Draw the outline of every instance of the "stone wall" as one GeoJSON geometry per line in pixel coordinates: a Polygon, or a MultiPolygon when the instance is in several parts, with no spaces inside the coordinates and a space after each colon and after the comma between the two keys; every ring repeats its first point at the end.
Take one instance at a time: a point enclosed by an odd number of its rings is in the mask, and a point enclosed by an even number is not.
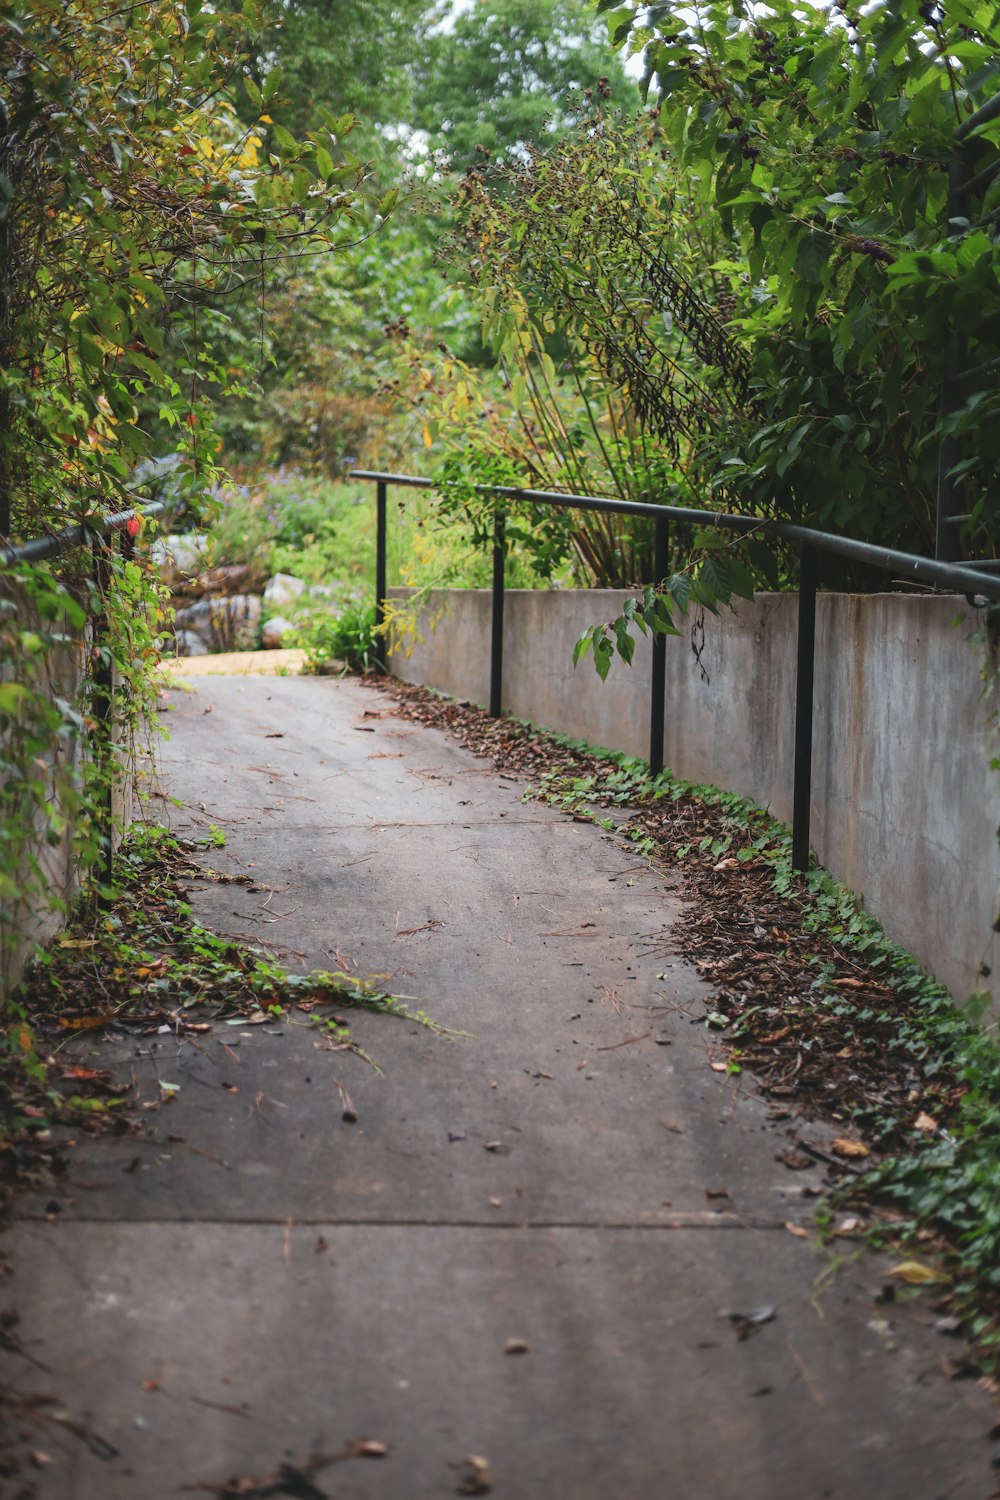
{"type": "MultiPolygon", "coordinates": [[[[1000,887],[1000,778],[988,765],[999,749],[993,717],[1000,705],[995,685],[983,691],[984,647],[969,643],[981,624],[977,613],[958,597],[820,594],[818,601],[811,841],[823,865],[861,896],[868,910],[960,999],[991,986],[990,974],[1000,963],[1000,937],[993,929],[1000,887]]],[[[797,596],[766,595],[716,616],[700,611],[687,617],[682,638],[667,641],[665,761],[676,775],[742,793],[786,821],[791,817],[797,596]]],[[[603,685],[588,658],[573,670],[572,645],[585,627],[615,614],[626,593],[598,591],[507,592],[503,711],[597,744],[644,756],[649,742],[649,643],[641,637],[631,669],[616,661],[603,685]]],[[[476,702],[488,701],[490,596],[483,591],[448,591],[429,600],[428,616],[446,611],[408,658],[399,652],[391,660],[394,674],[476,702]]]]}

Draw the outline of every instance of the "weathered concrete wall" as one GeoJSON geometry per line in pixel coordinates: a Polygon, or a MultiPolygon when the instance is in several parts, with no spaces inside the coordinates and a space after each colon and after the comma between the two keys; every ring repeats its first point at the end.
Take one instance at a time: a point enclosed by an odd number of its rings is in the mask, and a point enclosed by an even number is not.
{"type": "MultiPolygon", "coordinates": [[[[812,840],[822,864],[857,892],[893,938],[914,953],[959,999],[991,986],[990,973],[1000,965],[1000,935],[993,931],[1000,886],[1000,781],[988,764],[998,745],[992,718],[1000,704],[995,686],[983,694],[983,649],[968,642],[980,620],[960,598],[890,595],[821,595],[818,604],[813,781],[812,840]]],[[[788,821],[791,813],[797,599],[794,595],[770,595],[714,617],[706,612],[689,615],[683,638],[668,640],[664,759],[676,775],[740,792],[788,821]]],[[[646,755],[649,735],[649,643],[640,638],[632,668],[616,663],[603,686],[588,659],[573,671],[572,646],[585,627],[613,615],[627,594],[611,591],[508,592],[506,605],[503,709],[517,716],[625,752],[646,755]]],[[[409,657],[393,656],[395,674],[483,704],[488,698],[490,599],[485,591],[450,591],[430,600],[429,615],[446,611],[409,657]]]]}
{"type": "MultiPolygon", "coordinates": [[[[51,820],[36,814],[37,836],[31,848],[25,851],[20,870],[4,872],[15,876],[23,893],[16,905],[0,917],[0,995],[8,993],[21,974],[34,942],[45,942],[59,929],[60,917],[55,903],[69,903],[77,888],[72,856],[73,826],[62,822],[65,810],[60,806],[57,790],[60,779],[77,766],[81,749],[74,735],[63,739],[53,760],[47,764],[48,794],[53,800],[56,816],[51,820]],[[44,882],[46,895],[39,895],[39,882],[44,882]]],[[[45,656],[46,692],[49,697],[75,701],[84,676],[84,646],[67,643],[50,649],[45,656]]],[[[52,629],[52,622],[40,622],[30,598],[9,579],[3,581],[3,598],[13,601],[17,623],[28,629],[52,629]]]]}
{"type": "MultiPolygon", "coordinates": [[[[4,871],[15,876],[21,889],[20,899],[0,914],[0,1000],[9,993],[21,976],[35,945],[47,943],[64,924],[64,914],[80,890],[79,870],[72,851],[77,828],[60,788],[80,777],[89,747],[82,733],[69,733],[62,738],[53,756],[46,764],[47,791],[54,813],[49,818],[40,811],[35,816],[36,838],[24,853],[19,871],[4,871]]],[[[89,638],[73,640],[73,627],[63,622],[64,643],[48,648],[44,660],[44,691],[49,699],[76,703],[84,685],[89,638]]],[[[29,597],[9,578],[0,581],[3,598],[13,602],[17,621],[23,628],[53,630],[53,621],[41,622],[29,597]]],[[[131,774],[123,767],[113,789],[115,841],[133,816],[133,787],[131,774]]]]}

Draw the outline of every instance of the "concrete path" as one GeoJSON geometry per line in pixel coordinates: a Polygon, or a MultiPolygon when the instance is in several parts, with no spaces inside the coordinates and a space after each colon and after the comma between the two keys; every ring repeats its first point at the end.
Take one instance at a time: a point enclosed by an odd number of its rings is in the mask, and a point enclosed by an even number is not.
{"type": "Polygon", "coordinates": [[[229,840],[207,863],[251,876],[266,892],[209,882],[192,899],[213,928],[272,946],[292,968],[335,967],[384,976],[463,1037],[448,1041],[408,1021],[351,1012],[352,1031],[384,1072],[327,1049],[301,1016],[271,1027],[220,1025],[196,1046],[166,1038],[98,1043],[101,1064],[128,1062],[151,1100],[164,1080],[180,1085],[173,1104],[151,1115],[148,1137],[99,1142],[75,1154],[75,1196],[50,1223],[44,1198],[26,1201],[7,1246],[30,1364],[7,1355],[2,1378],[24,1392],[55,1391],[86,1441],[50,1423],[35,1444],[53,1459],[36,1477],[41,1500],[157,1500],[183,1492],[328,1496],[343,1500],[436,1500],[477,1482],[505,1500],[840,1500],[988,1500],[992,1403],[973,1383],[946,1380],[941,1363],[951,1349],[925,1304],[876,1304],[886,1264],[847,1253],[838,1263],[803,1236],[819,1172],[791,1172],[774,1158],[789,1142],[744,1081],[713,1070],[717,1045],[700,1021],[708,991],[669,951],[668,931],[684,914],[670,885],[598,830],[523,801],[520,782],[498,775],[442,735],[395,717],[387,697],[345,681],[207,676],[171,693],[162,787],[185,805],[173,820],[182,832],[222,826],[229,840]],[[235,1484],[344,1449],[361,1437],[387,1447],[385,1456],[354,1456],[281,1488],[235,1484]],[[345,1122],[338,1082],[349,1090],[359,1120],[345,1122]],[[469,1455],[489,1462],[474,1480],[469,1455]]]}

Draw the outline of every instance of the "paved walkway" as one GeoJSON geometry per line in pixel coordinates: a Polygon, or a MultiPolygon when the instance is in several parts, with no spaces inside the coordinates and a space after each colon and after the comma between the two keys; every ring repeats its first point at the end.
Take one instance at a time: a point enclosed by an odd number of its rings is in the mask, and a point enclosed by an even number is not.
{"type": "Polygon", "coordinates": [[[671,886],[598,830],[523,801],[518,780],[497,775],[441,734],[395,717],[388,698],[345,681],[210,676],[172,690],[161,776],[182,831],[222,825],[229,841],[210,861],[267,889],[207,882],[192,899],[212,927],[275,946],[289,964],[385,974],[439,1021],[472,1034],[452,1041],[392,1017],[354,1014],[351,1026],[385,1076],[348,1054],[325,1052],[300,1018],[268,1028],[222,1025],[198,1044],[108,1042],[152,1097],[163,1080],[180,1085],[174,1103],[150,1117],[151,1139],[97,1142],[75,1154],[76,1199],[51,1224],[43,1200],[27,1201],[7,1247],[29,1352],[55,1376],[7,1358],[3,1377],[26,1390],[54,1388],[90,1442],[46,1433],[51,1463],[37,1472],[41,1500],[156,1500],[252,1475],[270,1477],[366,1438],[377,1448],[276,1488],[231,1488],[221,1493],[435,1500],[477,1483],[505,1500],[988,1500],[992,1405],[973,1383],[945,1380],[941,1357],[951,1350],[925,1305],[875,1304],[886,1267],[869,1256],[837,1264],[805,1237],[818,1172],[791,1172],[774,1158],[789,1142],[744,1081],[712,1070],[716,1044],[701,1023],[707,990],[669,951],[668,930],[684,916],[671,886]],[[345,1122],[339,1084],[348,1089],[359,1119],[345,1122]]]}

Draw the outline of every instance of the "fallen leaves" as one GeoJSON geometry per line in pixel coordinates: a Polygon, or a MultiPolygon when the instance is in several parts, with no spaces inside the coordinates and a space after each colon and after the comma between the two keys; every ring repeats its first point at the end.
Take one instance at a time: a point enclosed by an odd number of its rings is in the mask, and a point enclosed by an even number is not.
{"type": "Polygon", "coordinates": [[[208,1493],[222,1500],[232,1497],[241,1497],[245,1500],[262,1500],[266,1497],[298,1496],[305,1500],[324,1500],[323,1493],[313,1483],[314,1478],[324,1469],[334,1464],[358,1458],[382,1459],[390,1452],[386,1444],[376,1439],[358,1438],[347,1444],[343,1449],[327,1454],[317,1454],[300,1462],[284,1460],[275,1467],[258,1475],[235,1476],[228,1479],[185,1484],[181,1487],[184,1491],[208,1493]]]}
{"type": "Polygon", "coordinates": [[[785,1165],[791,1170],[805,1170],[815,1165],[813,1158],[800,1151],[789,1149],[776,1154],[775,1159],[785,1165]]]}
{"type": "Polygon", "coordinates": [[[725,1312],[720,1314],[720,1318],[727,1320],[732,1324],[740,1341],[746,1340],[762,1326],[774,1320],[777,1315],[776,1308],[772,1305],[763,1305],[747,1313],[737,1312],[725,1312]]]}
{"type": "Polygon", "coordinates": [[[382,1441],[373,1439],[359,1439],[354,1446],[357,1456],[371,1458],[382,1458],[388,1455],[389,1450],[387,1445],[382,1441]]]}
{"type": "Polygon", "coordinates": [[[356,1108],[346,1087],[338,1080],[332,1079],[333,1086],[338,1091],[342,1106],[342,1119],[349,1123],[357,1123],[358,1115],[356,1108]]]}
{"type": "Polygon", "coordinates": [[[759,1045],[766,1046],[773,1046],[785,1040],[791,1033],[791,1027],[785,1026],[760,1036],[757,1040],[759,1045]]]}
{"type": "Polygon", "coordinates": [[[490,1462],[485,1457],[473,1455],[468,1457],[464,1461],[466,1471],[458,1486],[458,1493],[464,1495],[483,1494],[493,1487],[493,1480],[490,1462]]]}
{"type": "Polygon", "coordinates": [[[864,1143],[848,1138],[836,1138],[830,1142],[830,1150],[837,1156],[847,1159],[864,1158],[869,1155],[869,1149],[864,1143]]]}
{"type": "Polygon", "coordinates": [[[889,1274],[900,1279],[909,1285],[916,1286],[947,1282],[949,1279],[945,1273],[913,1260],[908,1260],[890,1268],[889,1274]]]}

